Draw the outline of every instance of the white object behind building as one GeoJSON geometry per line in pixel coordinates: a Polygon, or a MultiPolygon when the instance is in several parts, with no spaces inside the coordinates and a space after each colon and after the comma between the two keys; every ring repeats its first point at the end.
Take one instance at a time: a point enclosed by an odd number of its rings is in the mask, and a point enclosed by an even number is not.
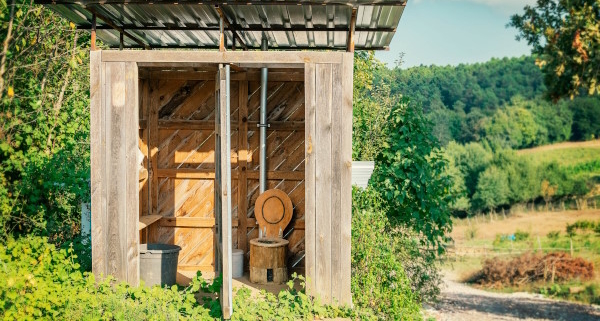
{"type": "Polygon", "coordinates": [[[374,161],[352,161],[352,174],[351,181],[352,179],[352,184],[362,188],[366,188],[369,180],[373,172],[374,168],[374,161]]]}

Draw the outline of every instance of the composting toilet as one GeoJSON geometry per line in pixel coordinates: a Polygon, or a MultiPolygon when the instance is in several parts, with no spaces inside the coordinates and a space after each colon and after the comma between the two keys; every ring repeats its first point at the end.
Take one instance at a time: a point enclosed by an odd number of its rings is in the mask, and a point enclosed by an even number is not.
{"type": "Polygon", "coordinates": [[[259,230],[259,238],[250,240],[250,258],[249,265],[251,282],[260,284],[275,283],[279,284],[287,281],[286,253],[289,242],[283,238],[283,232],[292,219],[293,211],[293,206],[290,198],[286,193],[278,189],[272,189],[264,192],[257,198],[254,211],[259,230]]]}

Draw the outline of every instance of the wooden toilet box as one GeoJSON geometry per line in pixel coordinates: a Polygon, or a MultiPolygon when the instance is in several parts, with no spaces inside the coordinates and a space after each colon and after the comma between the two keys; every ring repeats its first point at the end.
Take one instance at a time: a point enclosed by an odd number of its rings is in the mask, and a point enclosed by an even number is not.
{"type": "Polygon", "coordinates": [[[278,238],[263,238],[259,239],[254,239],[250,241],[250,258],[249,263],[250,281],[254,283],[261,284],[273,283],[280,284],[288,281],[288,277],[286,263],[286,257],[287,247],[289,243],[287,240],[278,238]]]}

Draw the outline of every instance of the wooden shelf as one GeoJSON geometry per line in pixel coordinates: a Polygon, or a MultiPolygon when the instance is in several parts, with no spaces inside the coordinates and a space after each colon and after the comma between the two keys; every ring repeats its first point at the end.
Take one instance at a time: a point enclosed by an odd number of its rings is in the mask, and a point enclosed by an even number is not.
{"type": "Polygon", "coordinates": [[[141,230],[156,222],[162,218],[162,216],[160,215],[144,215],[146,216],[141,216],[139,219],[139,230],[141,230]]]}

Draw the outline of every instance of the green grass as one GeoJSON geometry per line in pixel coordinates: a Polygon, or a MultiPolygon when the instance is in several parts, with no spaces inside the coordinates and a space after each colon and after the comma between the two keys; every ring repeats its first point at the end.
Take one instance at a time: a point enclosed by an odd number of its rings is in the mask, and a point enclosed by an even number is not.
{"type": "Polygon", "coordinates": [[[568,148],[549,150],[542,150],[529,153],[522,155],[536,162],[548,162],[555,161],[561,165],[566,166],[571,166],[583,163],[586,163],[600,159],[600,148],[586,147],[577,147],[573,148],[568,148]]]}

